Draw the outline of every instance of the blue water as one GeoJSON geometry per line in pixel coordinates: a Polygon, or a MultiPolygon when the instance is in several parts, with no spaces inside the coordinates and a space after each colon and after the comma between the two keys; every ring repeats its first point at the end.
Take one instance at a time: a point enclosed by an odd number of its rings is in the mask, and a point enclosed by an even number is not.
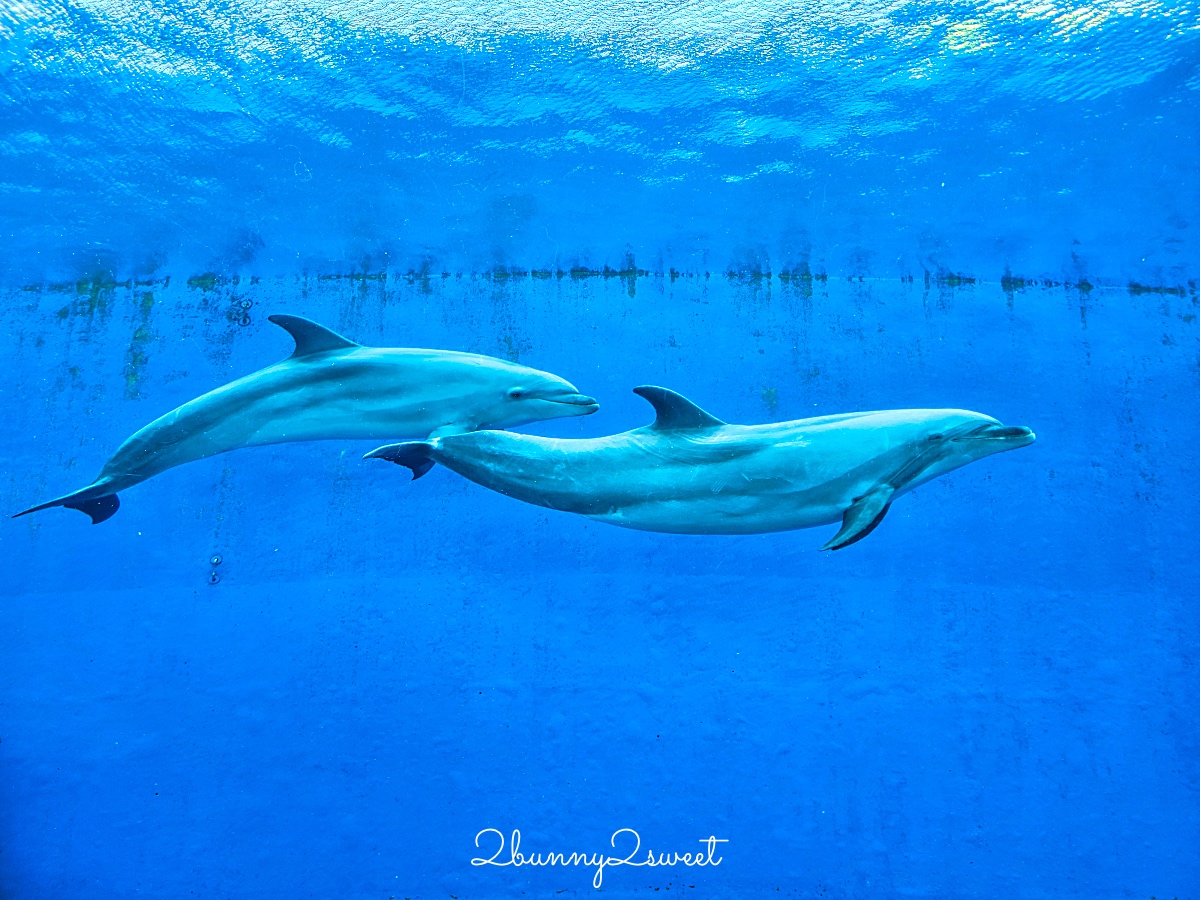
{"type": "Polygon", "coordinates": [[[291,352],[268,313],[303,314],[365,344],[474,350],[552,371],[600,399],[600,413],[526,428],[569,438],[614,433],[652,420],[634,385],[665,384],[729,422],[754,423],[865,409],[961,406],[1036,430],[1036,445],[973,464],[905,495],[868,539],[837,553],[816,553],[836,527],[748,537],[685,537],[622,530],[494,495],[440,467],[415,484],[397,467],[359,460],[375,444],[317,443],[241,450],[171,470],[123,493],[120,513],[95,528],[75,511],[51,510],[0,525],[6,569],[0,613],[0,897],[489,898],[592,896],[593,868],[471,866],[496,845],[481,829],[520,830],[522,852],[609,853],[613,831],[636,828],[644,849],[684,854],[717,836],[719,867],[607,868],[601,893],[612,896],[879,898],[1198,898],[1200,889],[1200,706],[1197,521],[1200,361],[1200,12],[1194,3],[553,4],[39,3],[0,5],[0,375],[0,511],[12,512],[86,484],[126,436],[162,413],[291,352]]]}

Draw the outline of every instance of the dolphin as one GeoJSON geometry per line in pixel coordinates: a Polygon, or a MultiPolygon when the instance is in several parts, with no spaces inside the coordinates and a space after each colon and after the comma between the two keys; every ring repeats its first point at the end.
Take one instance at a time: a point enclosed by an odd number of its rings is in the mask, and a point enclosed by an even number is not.
{"type": "Polygon", "coordinates": [[[96,525],[112,516],[119,508],[118,492],[173,467],[238,448],[296,441],[420,438],[482,428],[502,429],[554,418],[587,415],[599,409],[596,401],[555,375],[483,355],[440,350],[365,347],[300,316],[272,315],[269,320],[285,329],[296,342],[291,357],[205,394],[152,421],[124,442],[89,486],[15,514],[19,516],[56,506],[84,511],[96,525]]]}
{"type": "Polygon", "coordinates": [[[792,530],[841,522],[841,530],[820,549],[837,550],[861,540],[879,525],[896,497],[943,474],[990,455],[1034,443],[1035,435],[1029,428],[1006,426],[984,414],[956,409],[915,409],[850,413],[753,426],[725,424],[679,394],[661,387],[644,386],[633,389],[655,407],[654,424],[607,437],[565,440],[484,430],[380,447],[366,455],[409,467],[415,480],[438,463],[483,486],[536,505],[571,512],[614,525],[648,531],[695,534],[749,534],[792,530]]]}

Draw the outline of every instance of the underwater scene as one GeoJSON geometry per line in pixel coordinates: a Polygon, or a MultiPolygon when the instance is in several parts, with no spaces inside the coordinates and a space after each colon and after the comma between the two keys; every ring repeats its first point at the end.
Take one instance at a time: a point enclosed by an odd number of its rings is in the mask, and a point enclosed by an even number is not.
{"type": "Polygon", "coordinates": [[[3,401],[0,641],[0,898],[310,898],[401,900],[582,896],[736,898],[1200,898],[1200,470],[1200,9],[1193,0],[993,0],[962,2],[393,2],[386,0],[0,0],[0,397],[3,401]]]}

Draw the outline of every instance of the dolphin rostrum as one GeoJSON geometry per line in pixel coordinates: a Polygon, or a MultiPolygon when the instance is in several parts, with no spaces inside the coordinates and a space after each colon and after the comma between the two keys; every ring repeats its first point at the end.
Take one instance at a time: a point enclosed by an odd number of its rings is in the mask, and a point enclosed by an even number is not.
{"type": "Polygon", "coordinates": [[[405,465],[419,478],[438,462],[478,484],[532,504],[572,512],[615,525],[648,531],[700,534],[746,534],[793,530],[842,521],[842,528],[822,549],[839,549],[861,540],[881,522],[895,497],[952,470],[989,455],[1031,444],[1036,438],[1029,428],[1005,426],[984,414],[954,409],[916,409],[851,413],[754,426],[725,424],[672,390],[645,385],[634,390],[653,405],[657,414],[654,424],[619,434],[593,439],[557,439],[484,430],[380,447],[366,455],[405,465]]]}
{"type": "Polygon", "coordinates": [[[599,409],[596,401],[555,375],[483,355],[450,351],[362,346],[302,317],[274,314],[268,318],[292,334],[296,347],[290,358],[211,391],[158,418],[127,439],[88,487],[15,514],[21,515],[56,506],[82,510],[97,524],[112,516],[119,507],[117,492],[173,467],[238,448],[296,441],[419,438],[481,428],[502,429],[554,418],[587,415],[599,409]]]}

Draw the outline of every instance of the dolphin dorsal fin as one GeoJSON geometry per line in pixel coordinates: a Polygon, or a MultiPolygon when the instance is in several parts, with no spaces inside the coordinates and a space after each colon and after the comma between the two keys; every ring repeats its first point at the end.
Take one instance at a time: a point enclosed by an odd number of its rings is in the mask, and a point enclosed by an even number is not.
{"type": "Polygon", "coordinates": [[[276,314],[267,318],[284,329],[294,338],[296,346],[291,358],[295,359],[317,353],[339,349],[349,349],[361,346],[314,322],[299,316],[276,314]]]}
{"type": "Polygon", "coordinates": [[[678,393],[665,388],[654,386],[641,386],[633,389],[635,393],[647,400],[656,410],[656,420],[650,427],[659,430],[685,430],[718,427],[726,424],[708,413],[678,393]]]}

